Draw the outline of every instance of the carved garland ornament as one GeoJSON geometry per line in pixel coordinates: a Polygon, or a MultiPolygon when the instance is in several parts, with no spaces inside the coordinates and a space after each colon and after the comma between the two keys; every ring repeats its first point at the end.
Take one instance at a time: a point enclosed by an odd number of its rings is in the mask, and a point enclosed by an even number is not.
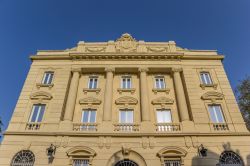
{"type": "Polygon", "coordinates": [[[138,103],[138,100],[132,97],[126,96],[118,98],[115,102],[116,104],[120,105],[125,104],[123,105],[127,104],[130,105],[134,105],[138,103]]]}
{"type": "Polygon", "coordinates": [[[101,104],[101,100],[98,99],[93,97],[86,97],[88,98],[80,99],[79,102],[81,104],[99,104],[97,105],[101,104]]]}
{"type": "Polygon", "coordinates": [[[52,99],[52,95],[50,93],[42,91],[37,91],[39,92],[35,92],[30,95],[30,99],[37,100],[51,100],[52,99]]]}
{"type": "Polygon", "coordinates": [[[213,91],[208,91],[210,92],[207,92],[201,96],[201,99],[206,100],[212,100],[210,101],[215,102],[217,100],[222,100],[224,97],[225,96],[221,93],[213,91]]]}
{"type": "Polygon", "coordinates": [[[153,100],[152,99],[152,104],[156,105],[169,104],[173,104],[174,102],[174,100],[169,98],[164,97],[161,97],[157,98],[153,100]]]}

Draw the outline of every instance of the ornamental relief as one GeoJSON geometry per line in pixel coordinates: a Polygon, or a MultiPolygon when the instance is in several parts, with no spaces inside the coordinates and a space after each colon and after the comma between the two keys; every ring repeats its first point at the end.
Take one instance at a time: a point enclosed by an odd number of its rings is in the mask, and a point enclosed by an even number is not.
{"type": "Polygon", "coordinates": [[[124,34],[120,37],[120,38],[116,40],[115,45],[117,53],[118,52],[136,52],[136,51],[138,44],[138,43],[130,34],[126,33],[124,34]]]}
{"type": "Polygon", "coordinates": [[[86,47],[86,52],[96,53],[97,52],[105,52],[106,48],[107,47],[86,47]]]}

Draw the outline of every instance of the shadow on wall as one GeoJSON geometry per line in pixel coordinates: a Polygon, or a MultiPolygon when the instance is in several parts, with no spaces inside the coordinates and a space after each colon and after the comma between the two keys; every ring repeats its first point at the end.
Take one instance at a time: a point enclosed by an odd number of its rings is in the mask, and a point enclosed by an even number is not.
{"type": "MultiPolygon", "coordinates": [[[[218,154],[209,149],[207,149],[207,156],[205,157],[200,156],[198,150],[197,153],[198,155],[192,159],[192,165],[197,166],[221,166],[220,164],[220,160],[221,154],[218,154]]],[[[228,141],[227,143],[223,144],[222,145],[223,148],[221,153],[226,152],[234,152],[239,155],[241,160],[243,164],[244,165],[231,165],[230,163],[230,166],[250,166],[250,153],[247,157],[247,165],[245,165],[243,160],[242,159],[240,152],[238,149],[233,149],[232,150],[231,145],[228,141]]]]}

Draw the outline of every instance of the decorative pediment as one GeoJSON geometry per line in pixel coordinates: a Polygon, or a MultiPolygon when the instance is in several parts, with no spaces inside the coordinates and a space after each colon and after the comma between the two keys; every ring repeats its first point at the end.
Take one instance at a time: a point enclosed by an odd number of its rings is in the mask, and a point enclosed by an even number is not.
{"type": "Polygon", "coordinates": [[[174,102],[174,100],[169,98],[164,97],[161,97],[157,98],[153,100],[152,99],[152,104],[156,105],[159,104],[159,105],[166,104],[173,104],[174,102]]]}
{"type": "Polygon", "coordinates": [[[124,34],[118,39],[117,39],[115,43],[116,47],[116,51],[119,52],[135,52],[137,48],[138,43],[130,34],[126,33],[124,34]]]}
{"type": "Polygon", "coordinates": [[[118,98],[115,102],[117,104],[129,104],[133,105],[134,103],[134,105],[138,103],[138,100],[132,97],[126,96],[118,98]]]}
{"type": "Polygon", "coordinates": [[[213,91],[208,91],[210,92],[207,92],[201,96],[201,99],[206,100],[210,100],[214,101],[218,100],[222,100],[224,96],[222,93],[217,92],[213,91]]]}
{"type": "Polygon", "coordinates": [[[30,95],[30,99],[37,100],[51,100],[52,99],[52,95],[50,93],[42,91],[37,91],[39,92],[35,92],[30,95]]]}
{"type": "Polygon", "coordinates": [[[187,151],[181,148],[173,146],[169,146],[171,147],[166,147],[159,151],[157,154],[159,157],[185,157],[187,153],[187,151]]]}
{"type": "Polygon", "coordinates": [[[92,149],[88,147],[82,146],[78,146],[80,147],[74,147],[70,149],[66,152],[68,156],[75,157],[92,157],[96,155],[96,152],[92,149]]]}
{"type": "Polygon", "coordinates": [[[93,97],[86,97],[88,98],[80,99],[79,103],[82,104],[101,104],[101,100],[98,99],[93,97]]]}

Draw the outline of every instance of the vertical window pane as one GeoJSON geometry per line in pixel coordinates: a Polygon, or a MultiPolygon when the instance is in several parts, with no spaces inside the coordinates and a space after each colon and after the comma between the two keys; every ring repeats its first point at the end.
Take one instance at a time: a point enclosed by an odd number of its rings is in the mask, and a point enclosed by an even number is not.
{"type": "Polygon", "coordinates": [[[45,109],[45,105],[40,105],[39,113],[37,118],[37,122],[41,122],[44,114],[45,109]]]}
{"type": "Polygon", "coordinates": [[[222,123],[224,122],[224,119],[222,113],[221,108],[218,104],[217,106],[214,106],[215,111],[217,116],[217,122],[222,123]]]}
{"type": "Polygon", "coordinates": [[[96,122],[95,118],[96,120],[96,111],[89,111],[91,112],[90,117],[90,121],[88,122],[92,123],[95,123],[96,122]]]}
{"type": "Polygon", "coordinates": [[[126,79],[124,77],[122,80],[122,88],[126,88],[126,79]]]}
{"type": "Polygon", "coordinates": [[[213,107],[214,106],[209,106],[209,110],[211,121],[215,123],[217,122],[215,113],[213,107]]]}
{"type": "Polygon", "coordinates": [[[127,111],[127,123],[133,123],[133,111],[127,111]]]}
{"type": "Polygon", "coordinates": [[[30,120],[30,122],[36,122],[36,118],[38,114],[38,111],[39,107],[35,105],[34,104],[33,108],[31,116],[32,116],[30,120]]]}
{"type": "Polygon", "coordinates": [[[120,111],[120,123],[126,123],[126,112],[124,111],[120,111]]]}
{"type": "Polygon", "coordinates": [[[127,88],[130,89],[131,87],[131,79],[129,78],[127,78],[127,88]]]}
{"type": "Polygon", "coordinates": [[[92,89],[93,79],[91,77],[89,80],[89,87],[87,88],[92,89]]]}
{"type": "Polygon", "coordinates": [[[94,79],[94,84],[93,88],[96,89],[97,87],[97,78],[94,79]]]}
{"type": "Polygon", "coordinates": [[[88,123],[89,111],[83,111],[82,122],[87,123],[88,123]]]}

